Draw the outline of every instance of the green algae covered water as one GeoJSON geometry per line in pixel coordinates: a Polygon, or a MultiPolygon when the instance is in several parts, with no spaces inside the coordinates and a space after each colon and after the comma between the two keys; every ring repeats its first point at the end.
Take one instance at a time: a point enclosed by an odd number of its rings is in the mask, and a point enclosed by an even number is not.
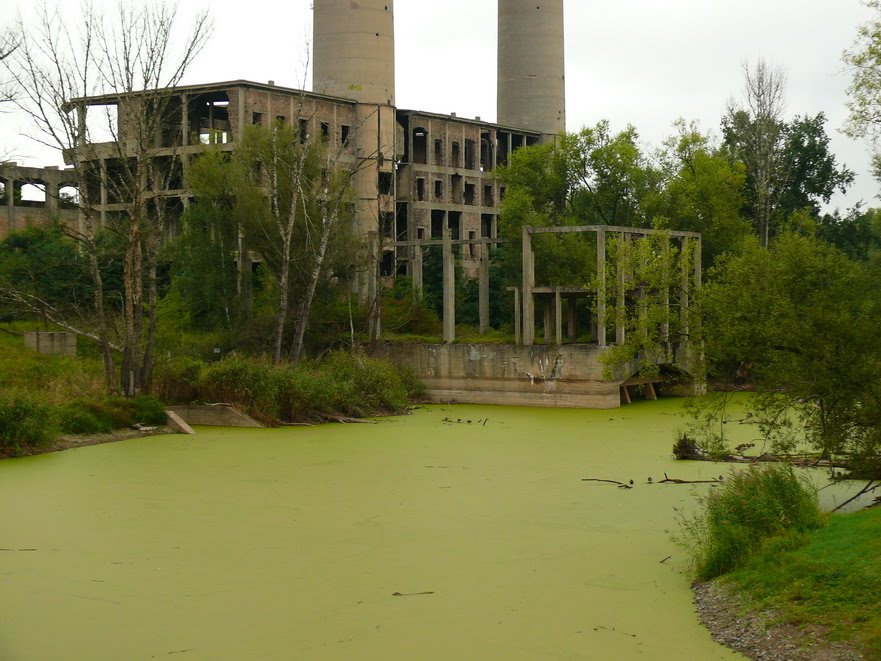
{"type": "Polygon", "coordinates": [[[198,435],[153,437],[0,463],[0,660],[40,659],[740,659],[712,641],[694,613],[682,554],[669,539],[677,508],[691,508],[701,487],[646,484],[648,478],[709,479],[729,469],[712,463],[678,463],[669,458],[679,401],[637,404],[614,412],[475,407],[430,407],[373,425],[336,425],[268,430],[198,429],[198,435]],[[582,477],[634,481],[633,490],[582,481],[582,477]]]}

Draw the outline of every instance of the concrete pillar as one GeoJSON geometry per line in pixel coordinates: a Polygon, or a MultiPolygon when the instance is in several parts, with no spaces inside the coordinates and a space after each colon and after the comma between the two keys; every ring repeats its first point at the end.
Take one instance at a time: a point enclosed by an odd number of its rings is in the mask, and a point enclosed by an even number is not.
{"type": "MultiPolygon", "coordinates": [[[[663,320],[661,324],[661,338],[665,345],[669,344],[670,297],[670,274],[669,270],[670,248],[670,238],[666,237],[663,244],[663,255],[662,259],[663,265],[662,283],[663,287],[663,291],[661,292],[663,309],[663,320]]],[[[669,345],[666,350],[669,352],[669,345]]]]}
{"type": "Polygon", "coordinates": [[[603,347],[607,346],[606,333],[606,266],[605,253],[606,233],[605,228],[601,227],[597,231],[597,294],[596,317],[596,330],[598,346],[603,347]]]}
{"type": "Polygon", "coordinates": [[[522,229],[522,275],[523,279],[522,300],[523,316],[522,314],[523,329],[522,336],[524,345],[529,346],[534,344],[535,338],[535,329],[534,306],[533,289],[535,285],[534,260],[531,237],[528,226],[522,229]]]}
{"type": "Polygon", "coordinates": [[[46,207],[48,211],[53,212],[58,210],[59,206],[59,186],[57,181],[45,181],[45,189],[46,207]]]}
{"type": "Polygon", "coordinates": [[[577,296],[569,296],[567,299],[568,333],[569,338],[571,343],[576,343],[578,338],[577,317],[577,296]]]}
{"type": "Polygon", "coordinates": [[[189,98],[188,94],[184,93],[181,96],[181,145],[185,147],[189,145],[190,132],[189,129],[189,106],[188,108],[189,98]]]}
{"type": "Polygon", "coordinates": [[[489,329],[489,297],[490,277],[489,272],[490,260],[489,256],[488,243],[482,241],[481,246],[479,269],[479,329],[480,335],[484,335],[489,329]]]}
{"type": "Polygon", "coordinates": [[[368,252],[367,267],[367,301],[371,311],[369,319],[368,331],[370,340],[379,339],[381,332],[381,324],[379,303],[378,299],[379,293],[379,268],[381,243],[377,232],[367,232],[367,248],[368,252]]]}
{"type": "Polygon", "coordinates": [[[14,179],[10,178],[6,178],[4,182],[5,186],[7,221],[7,232],[13,232],[15,229],[15,211],[14,207],[15,185],[14,179]]]}
{"type": "Polygon", "coordinates": [[[106,228],[106,206],[108,203],[108,179],[106,159],[101,159],[100,164],[100,203],[101,207],[100,216],[100,223],[102,228],[106,228]]]}
{"type": "Polygon", "coordinates": [[[515,287],[513,288],[514,300],[514,319],[515,341],[516,345],[520,346],[522,341],[522,325],[521,312],[520,289],[515,287]]]}
{"type": "Polygon", "coordinates": [[[443,322],[444,342],[450,344],[455,341],[455,263],[452,247],[451,233],[448,228],[444,228],[443,249],[443,322]]]}
{"type": "Polygon", "coordinates": [[[690,316],[689,312],[690,296],[691,265],[689,262],[689,253],[688,238],[682,237],[682,247],[680,260],[681,264],[681,283],[680,316],[683,340],[687,339],[689,334],[689,322],[690,316]]]}
{"type": "Polygon", "coordinates": [[[555,342],[557,346],[562,345],[562,298],[561,293],[558,289],[555,293],[555,342]]]}
{"type": "Polygon", "coordinates": [[[543,324],[544,328],[543,335],[543,341],[545,345],[550,345],[552,342],[552,337],[554,322],[553,322],[552,299],[549,297],[543,297],[543,324]]]}
{"type": "Polygon", "coordinates": [[[622,239],[616,265],[616,283],[617,287],[616,306],[616,344],[623,345],[626,339],[626,285],[627,275],[624,261],[629,257],[629,235],[622,234],[622,239]]]}
{"type": "Polygon", "coordinates": [[[412,283],[414,291],[417,295],[421,296],[423,291],[424,284],[423,273],[423,247],[421,243],[413,246],[412,279],[412,283]]]}

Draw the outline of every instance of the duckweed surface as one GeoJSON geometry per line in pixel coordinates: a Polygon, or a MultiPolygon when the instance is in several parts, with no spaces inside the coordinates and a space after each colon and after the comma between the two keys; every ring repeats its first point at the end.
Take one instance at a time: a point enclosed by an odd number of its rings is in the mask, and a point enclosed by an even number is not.
{"type": "Polygon", "coordinates": [[[669,400],[607,412],[463,406],[427,408],[376,424],[261,430],[198,429],[198,435],[153,437],[0,463],[0,659],[555,659],[741,659],[712,641],[695,615],[682,554],[669,539],[677,508],[691,508],[702,486],[656,484],[665,474],[682,479],[708,479],[728,472],[727,465],[675,462],[669,455],[680,402],[669,400]],[[590,477],[634,482],[634,489],[581,481],[590,477]]]}

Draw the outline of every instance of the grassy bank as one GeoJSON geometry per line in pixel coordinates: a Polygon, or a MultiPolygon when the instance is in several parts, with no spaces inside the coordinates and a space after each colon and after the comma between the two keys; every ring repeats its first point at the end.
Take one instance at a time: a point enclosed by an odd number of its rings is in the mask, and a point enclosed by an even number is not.
{"type": "Polygon", "coordinates": [[[0,439],[0,457],[25,455],[43,451],[61,434],[98,434],[131,427],[135,424],[160,425],[165,423],[164,406],[154,397],[141,397],[130,400],[108,396],[104,383],[101,363],[98,358],[47,355],[24,349],[20,333],[21,327],[12,331],[0,333],[0,439]]]}
{"type": "Polygon", "coordinates": [[[265,423],[317,421],[342,417],[361,417],[403,411],[411,400],[421,395],[422,387],[411,375],[401,372],[390,364],[361,354],[339,351],[320,361],[304,361],[294,366],[276,366],[265,360],[233,355],[215,363],[206,363],[189,359],[176,360],[157,371],[156,392],[167,403],[218,402],[235,404],[252,416],[265,423]]]}
{"type": "Polygon", "coordinates": [[[744,598],[754,612],[772,611],[785,624],[822,631],[831,641],[842,641],[866,650],[867,658],[881,658],[881,508],[848,515],[825,515],[819,510],[815,488],[789,465],[764,465],[733,472],[723,487],[708,494],[695,514],[682,516],[677,541],[691,556],[697,578],[702,581],[715,579],[744,598]]]}
{"type": "Polygon", "coordinates": [[[403,411],[411,399],[421,394],[421,384],[389,364],[356,353],[336,352],[321,361],[307,361],[295,366],[274,366],[264,360],[234,355],[212,364],[186,357],[157,367],[153,395],[127,399],[107,396],[100,359],[87,356],[70,357],[39,354],[23,348],[22,327],[8,328],[0,334],[0,457],[27,455],[47,450],[60,434],[94,435],[131,427],[137,423],[150,426],[165,424],[164,403],[223,402],[235,404],[264,423],[315,421],[344,417],[358,417],[403,411]]]}
{"type": "Polygon", "coordinates": [[[798,537],[784,537],[767,546],[738,570],[725,577],[724,581],[749,598],[757,609],[772,609],[781,613],[788,622],[801,626],[814,625],[825,629],[830,639],[849,641],[863,648],[868,658],[881,658],[881,508],[831,517],[827,527],[798,537]]]}

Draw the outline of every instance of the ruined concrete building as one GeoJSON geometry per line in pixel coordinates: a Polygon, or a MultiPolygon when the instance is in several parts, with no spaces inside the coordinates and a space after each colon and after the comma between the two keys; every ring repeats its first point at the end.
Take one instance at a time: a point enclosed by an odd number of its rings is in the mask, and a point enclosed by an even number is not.
{"type": "MultiPolygon", "coordinates": [[[[360,236],[382,236],[381,275],[408,272],[409,249],[391,247],[389,243],[439,237],[448,229],[456,240],[496,236],[499,204],[505,193],[493,177],[493,169],[508,162],[511,153],[521,147],[551,140],[565,128],[563,37],[563,0],[499,0],[498,123],[396,107],[395,95],[394,0],[314,0],[313,75],[312,92],[244,81],[184,86],[175,89],[156,142],[156,156],[180,162],[165,185],[171,219],[178,216],[191,198],[185,186],[187,165],[209,142],[233,151],[247,124],[294,123],[304,140],[322,138],[345,146],[343,160],[359,167],[354,183],[357,197],[356,220],[360,236]]],[[[0,234],[22,226],[39,214],[40,203],[32,201],[20,209],[14,192],[26,184],[46,185],[45,210],[55,211],[59,178],[55,172],[13,168],[12,164],[3,171],[5,218],[0,215],[0,234]]],[[[116,96],[80,99],[76,110],[84,117],[89,107],[118,105],[119,135],[124,135],[125,99],[116,96]]],[[[93,193],[101,219],[124,208],[107,187],[106,174],[93,193]]],[[[92,145],[101,172],[110,172],[119,152],[115,145],[92,145]]],[[[479,257],[473,248],[462,252],[467,267],[479,257]]]]}

